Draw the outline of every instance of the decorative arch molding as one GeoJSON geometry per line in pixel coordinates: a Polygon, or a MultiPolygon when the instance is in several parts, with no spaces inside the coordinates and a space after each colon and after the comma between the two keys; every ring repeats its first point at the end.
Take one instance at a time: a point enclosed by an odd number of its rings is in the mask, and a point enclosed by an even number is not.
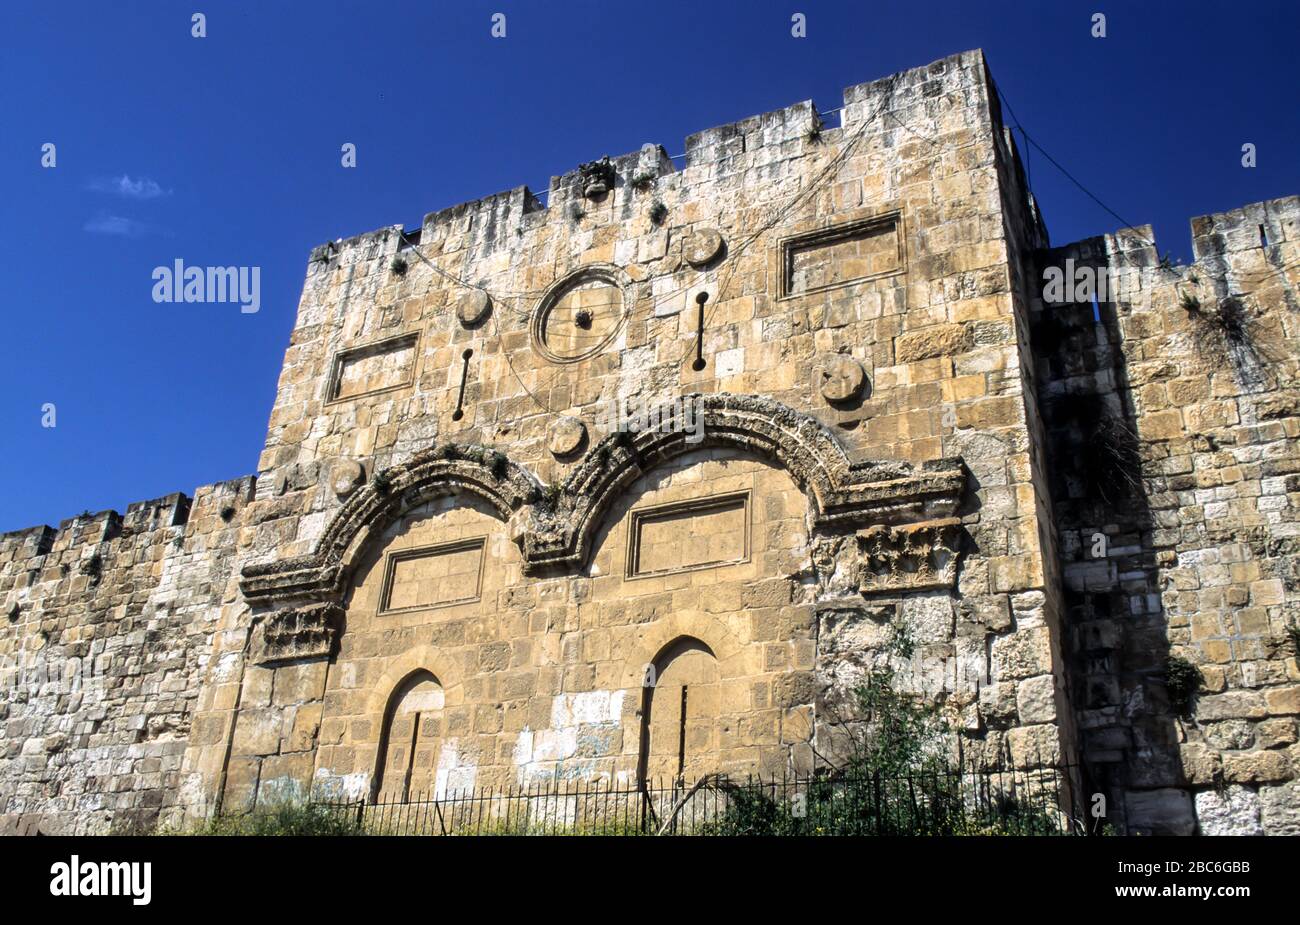
{"type": "Polygon", "coordinates": [[[534,349],[549,362],[557,364],[569,364],[583,361],[597,354],[609,344],[623,327],[636,297],[633,287],[633,278],[626,269],[607,263],[594,263],[579,267],[552,284],[539,302],[530,319],[530,335],[534,349]],[[566,295],[591,282],[603,284],[618,292],[621,304],[616,322],[604,336],[577,353],[570,355],[559,355],[550,348],[547,341],[547,324],[552,311],[566,295]]]}
{"type": "MultiPolygon", "coordinates": [[[[311,554],[244,567],[240,588],[250,605],[289,608],[266,616],[266,630],[276,637],[291,636],[301,621],[304,602],[340,603],[360,550],[406,511],[434,497],[462,493],[484,499],[502,520],[516,525],[511,535],[521,546],[525,573],[581,568],[589,556],[593,535],[619,496],[642,475],[680,455],[708,448],[730,448],[768,459],[785,469],[809,498],[815,529],[837,532],[865,525],[891,525],[939,522],[955,513],[965,488],[965,475],[960,459],[946,458],[915,465],[899,461],[851,461],[832,433],[815,418],[767,397],[723,393],[691,396],[663,406],[650,418],[657,426],[635,433],[611,433],[592,446],[562,485],[544,488],[534,475],[498,451],[484,446],[449,444],[425,451],[379,474],[352,495],[332,518],[311,554]]],[[[328,655],[333,631],[316,620],[308,629],[314,633],[303,657],[328,655]]],[[[280,643],[281,653],[295,652],[292,638],[280,643]]]]}
{"type": "Polygon", "coordinates": [[[498,451],[484,446],[448,444],[415,455],[407,462],[378,473],[364,486],[352,494],[330,521],[312,554],[246,566],[242,571],[241,590],[250,603],[272,603],[290,600],[340,600],[352,565],[369,538],[383,531],[406,511],[429,500],[449,494],[467,494],[484,500],[504,522],[542,495],[537,478],[498,451]]]}
{"type": "Polygon", "coordinates": [[[548,568],[574,569],[586,562],[594,533],[615,500],[639,477],[675,457],[706,448],[732,448],[771,460],[786,470],[809,497],[817,528],[827,529],[864,524],[895,524],[949,517],[957,509],[966,483],[960,459],[946,457],[919,465],[893,461],[851,461],[830,431],[815,418],[764,396],[720,394],[694,394],[660,408],[649,417],[659,426],[634,434],[623,432],[608,435],[591,448],[557,492],[535,507],[532,527],[523,537],[525,571],[532,573],[548,568]],[[686,421],[687,408],[696,420],[686,421]]]}

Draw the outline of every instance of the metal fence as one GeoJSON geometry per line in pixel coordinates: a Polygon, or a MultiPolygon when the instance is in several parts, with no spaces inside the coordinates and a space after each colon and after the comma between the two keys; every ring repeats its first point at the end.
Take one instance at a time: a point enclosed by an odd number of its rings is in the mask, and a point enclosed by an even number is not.
{"type": "Polygon", "coordinates": [[[1084,835],[1086,817],[1078,795],[1076,769],[1067,765],[1026,770],[959,770],[908,774],[768,779],[709,776],[688,785],[683,782],[626,786],[558,779],[502,791],[473,790],[399,801],[312,802],[318,811],[339,815],[358,833],[382,835],[928,835],[1084,835]]]}

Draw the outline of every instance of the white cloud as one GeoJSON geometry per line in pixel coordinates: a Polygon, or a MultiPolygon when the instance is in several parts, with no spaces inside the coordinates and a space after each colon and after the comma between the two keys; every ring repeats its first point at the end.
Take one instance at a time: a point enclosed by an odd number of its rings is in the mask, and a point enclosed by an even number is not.
{"type": "Polygon", "coordinates": [[[124,174],[118,177],[96,179],[89,184],[89,188],[93,191],[115,195],[129,199],[146,200],[172,194],[170,190],[165,190],[155,181],[146,177],[134,178],[124,174]]]}
{"type": "Polygon", "coordinates": [[[90,233],[130,237],[139,237],[151,231],[151,226],[130,218],[101,212],[84,224],[83,230],[90,233]]]}

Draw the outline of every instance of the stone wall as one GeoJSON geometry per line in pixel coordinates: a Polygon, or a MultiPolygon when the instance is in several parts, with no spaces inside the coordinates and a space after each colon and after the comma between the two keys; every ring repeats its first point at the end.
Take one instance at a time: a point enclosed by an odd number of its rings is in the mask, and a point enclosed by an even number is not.
{"type": "Polygon", "coordinates": [[[0,832],[85,833],[150,824],[165,809],[177,804],[181,764],[211,648],[219,601],[229,585],[240,517],[254,490],[252,477],[200,488],[192,499],[180,494],[131,505],[124,516],[110,510],[64,521],[57,531],[42,527],[0,536],[0,596],[6,617],[0,624],[0,667],[5,695],[0,704],[0,832]]]}
{"type": "Polygon", "coordinates": [[[1299,749],[1300,681],[1296,658],[1300,637],[1300,559],[1300,394],[1296,389],[1300,331],[1296,285],[1300,250],[1300,200],[1291,197],[1192,220],[1195,262],[1189,266],[1162,264],[1147,226],[1043,252],[1039,274],[1059,268],[1069,281],[1099,267],[1108,286],[1094,306],[1086,294],[1037,302],[1034,341],[1050,438],[1053,484],[1070,624],[1073,698],[1094,783],[1110,796],[1114,821],[1133,832],[1300,833],[1299,749]],[[1198,665],[1205,684],[1188,711],[1171,702],[1166,680],[1171,656],[1198,665]]]}

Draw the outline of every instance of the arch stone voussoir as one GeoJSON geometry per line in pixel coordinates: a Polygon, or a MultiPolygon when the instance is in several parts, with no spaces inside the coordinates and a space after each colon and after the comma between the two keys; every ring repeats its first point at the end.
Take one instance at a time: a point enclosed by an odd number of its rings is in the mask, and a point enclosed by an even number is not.
{"type": "Polygon", "coordinates": [[[646,626],[638,636],[636,645],[625,660],[623,670],[623,686],[631,690],[643,686],[647,666],[652,665],[670,645],[681,639],[694,639],[707,646],[719,663],[724,663],[742,653],[743,645],[724,624],[714,616],[695,612],[686,611],[672,613],[646,626]]]}
{"type": "Polygon", "coordinates": [[[415,647],[393,658],[387,666],[387,670],[375,681],[366,700],[365,715],[372,718],[381,718],[394,692],[401,683],[418,671],[426,671],[435,677],[443,691],[448,706],[458,706],[463,696],[459,675],[452,671],[452,664],[438,647],[426,644],[415,647]]]}

